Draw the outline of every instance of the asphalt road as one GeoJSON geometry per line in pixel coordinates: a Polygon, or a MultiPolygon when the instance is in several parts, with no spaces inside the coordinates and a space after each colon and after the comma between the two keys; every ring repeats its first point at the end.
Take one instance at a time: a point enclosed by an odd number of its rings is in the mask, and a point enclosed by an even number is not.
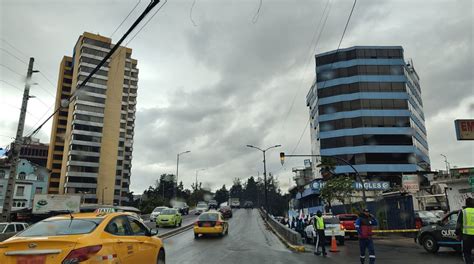
{"type": "MultiPolygon", "coordinates": [[[[175,227],[167,227],[157,228],[156,226],[156,222],[150,222],[149,220],[145,220],[144,222],[149,228],[153,229],[157,229],[159,235],[162,234],[166,233],[175,229],[175,227]]],[[[182,218],[183,219],[182,226],[184,226],[195,222],[197,218],[197,215],[194,215],[194,211],[190,211],[188,215],[183,215],[182,218]]]]}
{"type": "MultiPolygon", "coordinates": [[[[175,264],[182,263],[211,264],[234,263],[238,264],[249,263],[262,264],[267,263],[272,264],[283,263],[287,264],[294,263],[326,263],[343,264],[350,263],[359,264],[358,241],[346,241],[346,246],[339,246],[340,252],[336,253],[331,253],[326,257],[314,256],[312,252],[300,253],[295,253],[287,249],[274,234],[268,231],[257,210],[234,209],[234,217],[229,220],[229,234],[223,238],[215,237],[206,237],[195,240],[192,229],[168,238],[164,239],[167,263],[175,264]]],[[[427,253],[413,242],[413,240],[388,238],[383,240],[375,240],[376,248],[377,263],[390,264],[405,264],[418,263],[441,264],[463,264],[461,255],[449,250],[444,250],[436,255],[427,253]]]]}

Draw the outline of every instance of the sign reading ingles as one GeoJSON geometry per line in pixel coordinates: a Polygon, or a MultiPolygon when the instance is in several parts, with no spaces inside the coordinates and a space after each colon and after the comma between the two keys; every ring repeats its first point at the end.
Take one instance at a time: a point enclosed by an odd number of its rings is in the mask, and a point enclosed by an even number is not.
{"type": "MultiPolygon", "coordinates": [[[[388,182],[364,182],[365,191],[366,190],[373,191],[377,190],[382,191],[390,189],[390,183],[388,182]]],[[[313,181],[310,185],[311,189],[316,190],[320,190],[325,184],[325,182],[316,180],[317,181],[313,181]]],[[[354,182],[352,187],[356,190],[362,190],[362,183],[358,182],[354,182]]]]}
{"type": "Polygon", "coordinates": [[[457,119],[459,120],[455,120],[455,124],[456,134],[458,140],[474,140],[474,119],[457,119]]]}

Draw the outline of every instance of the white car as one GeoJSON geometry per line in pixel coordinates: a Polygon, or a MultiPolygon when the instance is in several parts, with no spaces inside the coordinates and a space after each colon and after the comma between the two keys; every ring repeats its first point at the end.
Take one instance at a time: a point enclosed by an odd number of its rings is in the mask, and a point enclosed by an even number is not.
{"type": "Polygon", "coordinates": [[[157,217],[161,214],[162,210],[166,209],[170,209],[168,207],[164,206],[159,206],[161,207],[156,207],[150,215],[150,222],[155,222],[157,217]]]}
{"type": "Polygon", "coordinates": [[[17,233],[22,231],[30,226],[26,223],[20,222],[2,222],[4,223],[0,223],[0,242],[5,240],[13,236],[17,233]]]}
{"type": "Polygon", "coordinates": [[[197,205],[195,209],[195,214],[198,215],[204,212],[207,212],[209,209],[208,205],[205,203],[201,203],[197,204],[197,205]]]}
{"type": "MultiPolygon", "coordinates": [[[[340,220],[336,217],[338,216],[330,215],[323,215],[323,218],[325,226],[325,235],[326,243],[330,243],[333,235],[335,237],[339,245],[344,245],[344,243],[345,231],[343,227],[340,223],[340,220]]],[[[306,237],[307,241],[312,241],[310,242],[314,243],[314,239],[316,235],[313,225],[312,224],[307,226],[304,230],[306,237]]]]}

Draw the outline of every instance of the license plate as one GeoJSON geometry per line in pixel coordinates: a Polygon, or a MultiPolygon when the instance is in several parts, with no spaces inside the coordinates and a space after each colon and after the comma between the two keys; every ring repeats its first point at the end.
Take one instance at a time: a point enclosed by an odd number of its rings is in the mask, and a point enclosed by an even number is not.
{"type": "Polygon", "coordinates": [[[36,256],[18,256],[17,259],[16,263],[19,264],[45,264],[46,262],[46,255],[40,255],[36,256]]]}
{"type": "Polygon", "coordinates": [[[203,227],[209,227],[212,225],[209,223],[203,223],[203,227]]]}

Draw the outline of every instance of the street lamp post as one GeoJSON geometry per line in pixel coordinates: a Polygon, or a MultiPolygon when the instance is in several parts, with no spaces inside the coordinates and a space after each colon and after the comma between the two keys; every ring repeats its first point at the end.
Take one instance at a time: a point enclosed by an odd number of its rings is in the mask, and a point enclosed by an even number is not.
{"type": "Polygon", "coordinates": [[[256,147],[252,145],[246,145],[247,147],[252,148],[259,150],[263,153],[263,157],[264,173],[264,196],[265,202],[264,200],[264,205],[266,212],[266,219],[268,219],[268,206],[267,191],[267,187],[266,168],[266,151],[273,148],[281,147],[281,145],[276,145],[269,147],[265,149],[262,149],[258,147],[256,147]]]}
{"type": "Polygon", "coordinates": [[[187,150],[189,151],[185,151],[177,154],[177,158],[176,173],[176,182],[174,188],[175,186],[174,191],[174,198],[178,197],[177,196],[177,188],[178,180],[179,164],[179,159],[180,155],[187,154],[185,153],[190,153],[191,151],[187,150]]]}
{"type": "Polygon", "coordinates": [[[195,173],[195,188],[197,189],[198,182],[197,177],[198,177],[198,173],[199,171],[203,171],[207,169],[204,168],[202,169],[196,170],[195,173]]]}
{"type": "Polygon", "coordinates": [[[450,167],[449,164],[448,159],[447,161],[447,156],[443,154],[439,154],[444,158],[444,160],[446,167],[446,172],[447,174],[450,178],[451,180],[451,175],[449,167],[450,167]]]}

